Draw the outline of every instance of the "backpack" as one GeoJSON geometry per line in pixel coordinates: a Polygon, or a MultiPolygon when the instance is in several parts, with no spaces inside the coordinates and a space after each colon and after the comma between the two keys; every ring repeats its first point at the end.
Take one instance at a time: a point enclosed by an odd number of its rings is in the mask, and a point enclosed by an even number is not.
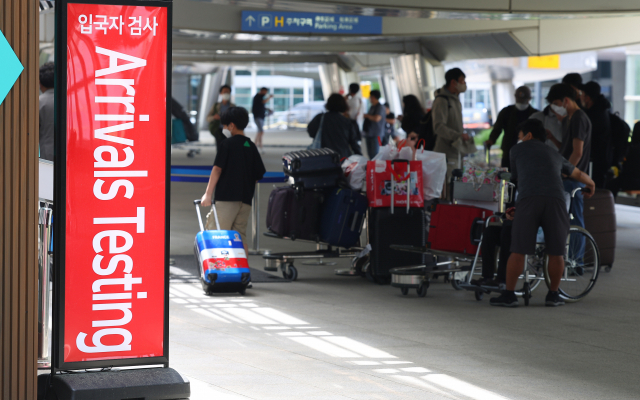
{"type": "MultiPolygon", "coordinates": [[[[417,133],[418,133],[419,138],[418,140],[422,139],[425,141],[425,145],[424,149],[429,151],[433,151],[436,141],[437,136],[434,131],[432,113],[432,108],[421,118],[417,133]]],[[[452,107],[449,103],[448,97],[443,95],[437,95],[436,98],[441,97],[446,99],[449,109],[452,107]]]]}
{"type": "Polygon", "coordinates": [[[629,138],[631,131],[629,125],[619,116],[619,112],[609,114],[610,118],[611,136],[612,160],[612,165],[618,167],[620,166],[627,152],[629,145],[629,138]]]}

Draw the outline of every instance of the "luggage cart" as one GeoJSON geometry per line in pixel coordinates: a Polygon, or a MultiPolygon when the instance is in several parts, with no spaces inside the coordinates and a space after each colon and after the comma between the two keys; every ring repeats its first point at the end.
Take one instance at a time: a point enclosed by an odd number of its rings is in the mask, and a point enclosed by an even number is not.
{"type": "MultiPolygon", "coordinates": [[[[298,271],[293,262],[298,259],[307,260],[320,260],[340,258],[353,258],[353,265],[357,264],[357,260],[361,258],[364,251],[366,254],[366,249],[361,247],[355,247],[348,249],[336,248],[326,243],[297,239],[296,242],[315,243],[317,246],[317,251],[282,253],[274,253],[266,252],[262,255],[267,264],[264,270],[275,270],[280,269],[284,278],[293,281],[297,280],[298,276],[298,271]],[[322,246],[327,246],[323,250],[322,246]]],[[[277,239],[292,240],[286,237],[281,237],[271,232],[265,232],[264,236],[277,239]]],[[[330,265],[320,262],[315,264],[318,265],[330,265]]]]}
{"type": "MultiPolygon", "coordinates": [[[[481,300],[486,292],[478,286],[470,284],[472,277],[479,274],[477,268],[482,239],[481,235],[475,254],[454,253],[425,247],[419,247],[403,245],[390,245],[391,248],[402,251],[413,252],[432,255],[435,259],[435,263],[422,267],[397,268],[392,270],[392,286],[400,288],[403,294],[407,294],[409,288],[416,288],[420,296],[426,295],[429,280],[435,276],[444,274],[449,276],[452,286],[457,290],[473,290],[476,294],[476,299],[481,300]]],[[[452,198],[456,204],[477,205],[492,209],[499,215],[504,212],[505,206],[512,199],[514,186],[510,181],[510,172],[499,172],[500,183],[498,189],[498,202],[494,201],[494,185],[483,185],[476,189],[469,183],[462,182],[462,170],[454,170],[451,183],[452,198]]],[[[487,218],[486,225],[498,217],[494,215],[487,218]]]]}

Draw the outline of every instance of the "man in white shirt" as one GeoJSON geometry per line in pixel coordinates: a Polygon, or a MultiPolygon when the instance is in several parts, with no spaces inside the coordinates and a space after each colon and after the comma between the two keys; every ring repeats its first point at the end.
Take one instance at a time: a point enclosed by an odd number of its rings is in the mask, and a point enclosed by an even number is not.
{"type": "Polygon", "coordinates": [[[349,116],[351,120],[357,121],[358,117],[361,113],[362,109],[362,99],[357,95],[360,90],[360,86],[356,83],[349,84],[349,93],[346,97],[347,103],[349,107],[349,116]]]}

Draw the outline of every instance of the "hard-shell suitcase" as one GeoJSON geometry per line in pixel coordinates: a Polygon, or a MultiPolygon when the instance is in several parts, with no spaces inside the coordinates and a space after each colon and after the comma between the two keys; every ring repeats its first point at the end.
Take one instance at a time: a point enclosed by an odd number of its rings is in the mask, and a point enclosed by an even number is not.
{"type": "Polygon", "coordinates": [[[367,197],[355,191],[348,189],[334,189],[325,201],[322,214],[320,230],[320,240],[334,246],[349,248],[354,246],[358,243],[368,205],[367,197]]]}
{"type": "Polygon", "coordinates": [[[285,174],[289,177],[289,181],[292,185],[302,189],[307,189],[331,187],[337,186],[338,181],[342,176],[342,170],[340,164],[340,157],[338,153],[330,149],[317,149],[288,152],[283,155],[283,169],[285,174]]]}
{"type": "Polygon", "coordinates": [[[291,238],[292,240],[299,239],[319,241],[319,220],[321,212],[321,207],[324,195],[320,192],[314,191],[304,191],[300,192],[290,187],[278,187],[273,190],[270,196],[267,214],[267,228],[278,236],[291,238]]]}
{"type": "Polygon", "coordinates": [[[431,249],[455,253],[475,255],[479,245],[482,232],[483,232],[486,219],[493,214],[493,211],[473,206],[449,204],[437,204],[432,207],[431,218],[428,237],[428,242],[431,249]]]}
{"type": "Polygon", "coordinates": [[[615,259],[616,235],[616,224],[615,201],[611,191],[604,189],[597,189],[591,198],[584,200],[584,209],[583,214],[586,228],[595,240],[599,250],[600,260],[600,265],[610,269],[615,259]]]}
{"type": "Polygon", "coordinates": [[[200,229],[195,238],[194,250],[198,273],[204,290],[206,294],[218,292],[238,292],[243,295],[251,280],[250,271],[242,240],[238,232],[230,230],[220,230],[217,214],[214,205],[212,206],[218,230],[205,230],[203,225],[199,205],[201,200],[193,200],[196,207],[200,229]]]}
{"type": "Polygon", "coordinates": [[[389,283],[391,278],[390,270],[397,267],[423,265],[427,263],[427,255],[396,250],[390,248],[390,244],[401,244],[422,247],[426,245],[427,229],[424,209],[416,208],[405,209],[377,208],[370,208],[368,221],[369,239],[371,245],[369,273],[378,283],[389,283]]]}

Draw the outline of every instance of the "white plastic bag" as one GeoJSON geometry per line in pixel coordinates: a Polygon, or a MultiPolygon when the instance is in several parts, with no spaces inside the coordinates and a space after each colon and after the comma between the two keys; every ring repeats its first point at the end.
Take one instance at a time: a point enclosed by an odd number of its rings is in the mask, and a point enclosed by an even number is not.
{"type": "Polygon", "coordinates": [[[350,187],[354,190],[361,191],[366,176],[367,158],[361,155],[352,155],[344,160],[341,166],[345,177],[350,187]]]}
{"type": "Polygon", "coordinates": [[[422,161],[424,200],[430,200],[441,196],[447,170],[446,155],[443,153],[439,153],[430,151],[426,151],[422,148],[416,150],[415,157],[415,161],[422,161]]]}
{"type": "Polygon", "coordinates": [[[405,146],[400,149],[398,153],[398,159],[402,159],[409,160],[409,161],[413,160],[413,149],[405,146]]]}
{"type": "Polygon", "coordinates": [[[389,144],[380,147],[378,152],[376,156],[371,161],[376,161],[380,160],[384,161],[397,159],[398,153],[398,149],[393,141],[390,141],[389,144]]]}

